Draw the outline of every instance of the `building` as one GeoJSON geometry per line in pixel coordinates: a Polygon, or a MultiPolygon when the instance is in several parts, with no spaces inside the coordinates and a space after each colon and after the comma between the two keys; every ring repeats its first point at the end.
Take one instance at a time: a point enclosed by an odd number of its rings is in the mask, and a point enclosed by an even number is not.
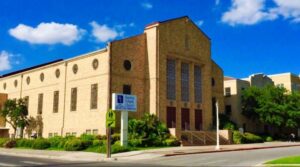
{"type": "Polygon", "coordinates": [[[275,85],[277,86],[281,86],[285,88],[290,92],[296,91],[300,91],[300,76],[290,73],[280,73],[282,74],[269,75],[269,77],[273,80],[275,85]]]}
{"type": "Polygon", "coordinates": [[[225,113],[229,116],[231,120],[237,124],[238,128],[243,128],[244,131],[259,133],[270,131],[269,127],[265,126],[258,122],[249,119],[242,114],[241,98],[242,94],[242,90],[251,86],[262,87],[269,85],[282,86],[286,88],[289,92],[294,91],[300,91],[300,77],[296,75],[289,73],[284,73],[280,74],[270,75],[259,74],[255,74],[251,75],[247,78],[239,79],[228,77],[224,77],[224,79],[225,113]]]}
{"type": "Polygon", "coordinates": [[[213,102],[218,101],[220,106],[220,111],[224,111],[223,92],[223,71],[211,58],[211,42],[208,36],[201,31],[187,16],[174,19],[150,24],[145,27],[144,33],[128,38],[110,42],[106,48],[65,60],[59,60],[4,75],[0,78],[0,92],[6,94],[9,99],[23,98],[27,100],[29,112],[31,116],[41,115],[44,123],[43,136],[48,137],[58,135],[79,135],[83,133],[94,134],[105,134],[105,114],[111,106],[111,93],[118,93],[132,94],[137,95],[138,109],[137,113],[130,113],[129,117],[141,118],[147,111],[157,115],[159,119],[167,124],[179,138],[182,130],[198,131],[203,130],[210,130],[213,126],[212,118],[216,115],[212,112],[215,108],[213,102]]]}

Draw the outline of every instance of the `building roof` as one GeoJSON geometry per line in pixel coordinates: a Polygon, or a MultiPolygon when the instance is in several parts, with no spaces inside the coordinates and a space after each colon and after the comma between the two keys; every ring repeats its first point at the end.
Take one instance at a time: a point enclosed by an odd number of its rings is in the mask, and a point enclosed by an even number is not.
{"type": "Polygon", "coordinates": [[[235,80],[237,79],[232,77],[226,76],[224,76],[224,81],[231,80],[235,80]]]}
{"type": "Polygon", "coordinates": [[[45,66],[59,62],[63,61],[63,59],[59,59],[45,63],[34,66],[19,70],[9,73],[5,74],[1,76],[0,77],[1,78],[6,77],[17,74],[27,71],[31,70],[45,66]]]}

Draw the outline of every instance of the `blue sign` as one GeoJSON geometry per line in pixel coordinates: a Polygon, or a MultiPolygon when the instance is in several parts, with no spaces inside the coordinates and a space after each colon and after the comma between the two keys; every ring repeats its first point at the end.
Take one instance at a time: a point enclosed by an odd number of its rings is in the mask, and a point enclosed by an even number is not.
{"type": "Polygon", "coordinates": [[[114,93],[112,95],[112,110],[123,111],[130,111],[135,112],[137,109],[137,99],[135,95],[120,94],[114,93]]]}

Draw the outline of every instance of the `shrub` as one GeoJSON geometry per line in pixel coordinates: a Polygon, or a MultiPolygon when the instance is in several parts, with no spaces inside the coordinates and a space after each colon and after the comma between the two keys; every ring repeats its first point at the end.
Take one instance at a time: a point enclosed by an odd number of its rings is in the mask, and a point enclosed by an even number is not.
{"type": "Polygon", "coordinates": [[[50,144],[51,148],[63,148],[64,143],[66,139],[62,138],[64,137],[58,136],[54,136],[56,137],[52,137],[47,140],[51,143],[50,144]],[[60,144],[63,142],[63,145],[60,144]]]}
{"type": "Polygon", "coordinates": [[[129,142],[131,139],[131,144],[136,145],[141,141],[142,142],[141,146],[146,146],[144,147],[151,146],[159,146],[163,145],[164,140],[169,138],[170,134],[168,129],[164,123],[160,122],[158,118],[154,115],[147,114],[140,120],[133,119],[129,120],[128,129],[129,142]]]}
{"type": "Polygon", "coordinates": [[[17,140],[16,141],[16,146],[18,147],[22,147],[31,148],[34,142],[34,140],[26,139],[19,139],[17,140]]]}
{"type": "Polygon", "coordinates": [[[142,140],[140,139],[132,139],[128,141],[128,145],[133,147],[137,147],[142,146],[142,140]]]}
{"type": "Polygon", "coordinates": [[[66,144],[65,142],[64,149],[67,151],[79,151],[85,149],[85,147],[83,143],[80,139],[73,139],[71,140],[67,140],[66,144]]]}
{"type": "Polygon", "coordinates": [[[3,145],[5,148],[12,148],[16,146],[16,140],[12,139],[10,139],[6,141],[3,145]]]}
{"type": "Polygon", "coordinates": [[[164,145],[167,146],[180,146],[180,141],[177,139],[173,137],[168,139],[167,138],[164,142],[164,145]]]}
{"type": "Polygon", "coordinates": [[[130,151],[131,150],[127,147],[122,146],[118,143],[114,144],[113,143],[111,150],[112,153],[117,153],[130,151]]]}
{"type": "Polygon", "coordinates": [[[8,138],[0,138],[0,147],[4,147],[4,144],[10,139],[8,138]]]}
{"type": "Polygon", "coordinates": [[[46,139],[38,138],[40,139],[35,139],[32,145],[32,148],[35,149],[43,150],[49,148],[51,146],[50,142],[46,139]]]}
{"type": "Polygon", "coordinates": [[[94,137],[97,139],[102,140],[106,140],[107,139],[106,135],[98,135],[94,137]]]}
{"type": "Polygon", "coordinates": [[[243,142],[243,138],[244,138],[242,134],[238,131],[234,131],[233,134],[233,143],[236,144],[242,144],[243,142]]]}
{"type": "Polygon", "coordinates": [[[92,146],[94,147],[103,146],[105,141],[96,139],[94,141],[93,139],[92,146]]]}
{"type": "Polygon", "coordinates": [[[272,142],[273,140],[273,138],[271,136],[267,136],[264,141],[268,142],[272,142]]]}
{"type": "Polygon", "coordinates": [[[92,141],[96,139],[96,136],[94,135],[86,134],[82,134],[80,137],[81,140],[87,140],[92,141]]]}
{"type": "Polygon", "coordinates": [[[234,123],[234,122],[230,120],[229,116],[225,114],[219,114],[220,120],[220,129],[236,130],[237,128],[236,123],[234,123]]]}
{"type": "Polygon", "coordinates": [[[118,133],[116,133],[111,136],[112,142],[112,143],[116,143],[115,142],[120,140],[120,134],[118,133]]]}
{"type": "Polygon", "coordinates": [[[263,138],[257,135],[250,133],[245,133],[244,136],[244,143],[263,143],[264,142],[263,138]]]}
{"type": "Polygon", "coordinates": [[[223,127],[223,129],[230,130],[235,130],[236,129],[236,125],[234,123],[230,122],[226,122],[223,127]]]}

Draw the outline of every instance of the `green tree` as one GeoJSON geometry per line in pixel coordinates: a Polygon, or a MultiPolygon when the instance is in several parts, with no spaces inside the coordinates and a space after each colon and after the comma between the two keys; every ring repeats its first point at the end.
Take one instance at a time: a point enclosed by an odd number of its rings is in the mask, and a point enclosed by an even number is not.
{"type": "Polygon", "coordinates": [[[288,92],[285,88],[268,85],[262,88],[253,87],[249,87],[249,88],[243,91],[242,98],[242,112],[246,117],[251,118],[255,120],[259,120],[265,124],[277,127],[285,127],[294,128],[299,127],[300,113],[300,97],[299,93],[292,93],[288,92]]]}
{"type": "Polygon", "coordinates": [[[16,131],[18,127],[22,130],[21,131],[20,137],[22,138],[24,129],[26,127],[27,123],[27,118],[28,112],[26,104],[24,99],[12,100],[10,100],[10,99],[6,101],[2,110],[0,110],[0,116],[2,116],[5,120],[5,121],[11,125],[14,131],[14,135],[16,135],[16,131]]]}

